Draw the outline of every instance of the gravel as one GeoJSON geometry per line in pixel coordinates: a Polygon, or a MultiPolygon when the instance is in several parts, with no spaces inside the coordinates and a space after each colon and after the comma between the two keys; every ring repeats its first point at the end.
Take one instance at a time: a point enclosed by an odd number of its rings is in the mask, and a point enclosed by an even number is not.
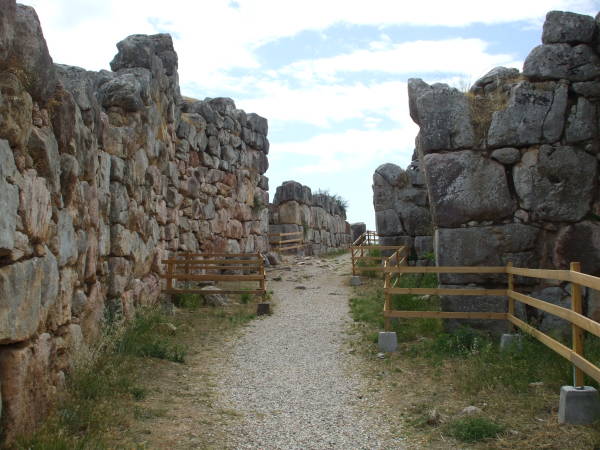
{"type": "Polygon", "coordinates": [[[254,321],[249,325],[231,347],[219,384],[220,397],[224,407],[240,414],[237,419],[229,422],[227,431],[232,449],[356,449],[401,448],[400,440],[390,441],[386,439],[385,419],[370,411],[375,401],[370,395],[366,382],[356,368],[362,361],[359,356],[352,355],[344,344],[350,339],[347,333],[350,321],[348,301],[351,291],[347,285],[349,259],[344,255],[331,261],[331,267],[326,270],[303,258],[301,266],[293,265],[292,274],[304,278],[307,290],[298,291],[293,281],[283,281],[269,287],[274,289],[274,314],[254,321]],[[332,290],[341,295],[331,295],[332,290]]]}

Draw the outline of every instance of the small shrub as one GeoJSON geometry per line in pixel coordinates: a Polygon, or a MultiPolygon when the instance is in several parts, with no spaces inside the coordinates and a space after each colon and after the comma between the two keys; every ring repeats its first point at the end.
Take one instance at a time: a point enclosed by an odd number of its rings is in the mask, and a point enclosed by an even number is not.
{"type": "Polygon", "coordinates": [[[251,299],[251,295],[248,293],[242,293],[240,297],[240,302],[243,304],[247,304],[249,303],[251,299]]]}
{"type": "Polygon", "coordinates": [[[132,323],[126,330],[118,341],[116,347],[117,352],[125,354],[143,357],[153,357],[181,363],[185,360],[185,351],[177,345],[170,343],[168,337],[160,332],[161,324],[163,320],[160,314],[155,311],[149,312],[142,312],[138,314],[132,323]]]}
{"type": "Polygon", "coordinates": [[[467,417],[465,418],[457,419],[450,423],[447,428],[448,434],[458,440],[469,443],[472,443],[496,437],[500,433],[504,431],[504,427],[491,421],[488,419],[480,417],[467,417]]]}
{"type": "Polygon", "coordinates": [[[177,294],[173,296],[173,301],[174,305],[181,308],[192,309],[196,309],[200,307],[203,303],[203,299],[201,295],[197,294],[177,294]]]}

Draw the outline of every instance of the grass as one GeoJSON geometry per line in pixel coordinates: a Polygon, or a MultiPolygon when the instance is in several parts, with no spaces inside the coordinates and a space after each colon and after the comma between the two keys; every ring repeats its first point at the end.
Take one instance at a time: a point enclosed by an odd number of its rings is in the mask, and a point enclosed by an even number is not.
{"type": "MultiPolygon", "coordinates": [[[[356,266],[362,268],[374,267],[381,266],[381,261],[377,262],[377,260],[363,260],[365,259],[356,261],[356,266]]],[[[362,270],[357,273],[360,275],[369,278],[380,278],[381,272],[373,270],[362,270]]],[[[377,248],[372,248],[367,251],[367,257],[374,257],[381,258],[382,254],[381,250],[377,248]]]]}
{"type": "MultiPolygon", "coordinates": [[[[515,348],[504,351],[499,350],[499,339],[467,327],[460,328],[453,333],[446,333],[440,319],[398,319],[391,323],[398,336],[400,351],[387,355],[384,360],[375,359],[377,335],[383,328],[383,294],[380,280],[366,280],[366,284],[358,288],[350,303],[355,329],[362,337],[355,349],[369,361],[366,374],[384,394],[386,413],[391,426],[419,448],[456,448],[467,443],[474,448],[600,448],[600,426],[581,427],[557,425],[558,394],[561,385],[572,384],[572,370],[569,362],[533,338],[523,335],[521,349],[515,348]],[[464,418],[458,414],[468,405],[477,406],[483,410],[487,419],[464,418]],[[432,421],[429,416],[432,410],[438,412],[441,419],[432,421]]],[[[439,298],[433,296],[404,295],[393,297],[394,310],[440,310],[439,298]]],[[[437,287],[435,275],[424,275],[419,277],[402,277],[399,287],[437,287]]],[[[600,363],[600,340],[589,337],[586,342],[586,357],[596,363],[600,363]]],[[[597,385],[588,379],[585,384],[597,385]]]]}
{"type": "MultiPolygon", "coordinates": [[[[144,423],[152,423],[167,414],[168,407],[152,405],[152,399],[164,388],[148,387],[153,383],[163,384],[179,374],[185,365],[188,354],[198,344],[204,349],[208,340],[213,340],[253,319],[255,305],[251,302],[224,308],[201,308],[198,296],[181,295],[175,299],[179,308],[174,315],[166,315],[158,309],[141,310],[130,324],[108,328],[95,348],[78,360],[67,377],[65,390],[61,393],[46,422],[33,434],[21,437],[9,448],[39,450],[77,449],[136,448],[134,441],[139,440],[127,430],[142,428],[142,441],[147,439],[144,423]],[[160,373],[169,373],[164,381],[160,373]]],[[[195,388],[210,390],[208,386],[199,385],[195,388]]]]}
{"type": "Polygon", "coordinates": [[[500,433],[504,431],[504,427],[488,419],[481,417],[468,417],[457,419],[448,424],[447,429],[447,433],[458,440],[463,442],[472,443],[496,437],[500,433]]]}

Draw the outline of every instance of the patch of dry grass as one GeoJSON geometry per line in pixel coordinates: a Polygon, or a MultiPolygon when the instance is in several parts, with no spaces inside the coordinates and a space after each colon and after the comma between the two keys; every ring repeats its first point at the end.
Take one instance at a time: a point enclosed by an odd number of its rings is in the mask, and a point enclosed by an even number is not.
{"type": "MultiPolygon", "coordinates": [[[[569,364],[554,357],[533,341],[526,341],[524,355],[531,359],[530,370],[523,370],[524,360],[518,355],[504,355],[499,352],[494,342],[467,331],[456,339],[438,332],[435,336],[414,336],[410,333],[401,334],[399,351],[382,359],[374,358],[377,348],[373,338],[381,328],[378,324],[358,320],[354,326],[354,331],[361,334],[363,338],[355,341],[353,351],[363,356],[365,375],[372,385],[371,389],[381,397],[382,411],[386,418],[391,433],[404,438],[408,448],[541,449],[600,449],[600,427],[558,425],[557,414],[560,384],[569,382],[569,364]],[[462,442],[453,437],[452,426],[460,416],[460,412],[470,404],[483,410],[478,416],[504,430],[495,437],[469,443],[462,442]]],[[[357,295],[364,298],[371,296],[380,283],[375,280],[357,289],[357,295]]]]}

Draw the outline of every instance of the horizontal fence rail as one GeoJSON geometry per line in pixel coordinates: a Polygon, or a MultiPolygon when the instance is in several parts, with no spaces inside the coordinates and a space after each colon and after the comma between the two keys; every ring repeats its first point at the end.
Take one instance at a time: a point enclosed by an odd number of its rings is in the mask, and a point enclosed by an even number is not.
{"type": "Polygon", "coordinates": [[[263,255],[259,253],[237,253],[233,254],[223,253],[184,253],[178,255],[174,258],[162,260],[167,270],[160,276],[166,280],[166,286],[163,292],[171,294],[184,294],[188,293],[203,294],[245,294],[243,293],[262,295],[266,294],[266,274],[263,255]],[[214,291],[185,287],[180,289],[176,285],[176,281],[221,282],[258,282],[258,289],[222,289],[214,291]]]}
{"type": "Polygon", "coordinates": [[[380,245],[380,237],[376,232],[370,231],[366,231],[350,246],[352,266],[352,274],[356,275],[363,272],[384,272],[383,262],[388,258],[382,254],[386,251],[394,251],[394,255],[400,250],[406,248],[402,246],[380,245]],[[380,255],[373,255],[376,251],[380,255]]]}
{"type": "Polygon", "coordinates": [[[305,246],[304,239],[304,231],[297,231],[299,232],[275,233],[269,233],[269,242],[272,247],[273,251],[281,253],[286,251],[299,249],[305,246]],[[279,238],[273,241],[272,238],[279,238]]]}
{"type": "Polygon", "coordinates": [[[584,357],[584,331],[600,338],[600,323],[583,315],[582,294],[582,286],[600,291],[600,278],[581,273],[579,263],[573,261],[569,270],[554,270],[518,268],[509,263],[505,266],[489,267],[410,267],[405,264],[397,264],[390,261],[394,254],[384,262],[384,293],[385,297],[384,308],[385,330],[391,329],[390,318],[422,318],[507,320],[511,325],[534,337],[573,364],[574,368],[574,386],[584,386],[584,373],[600,383],[600,369],[584,357]],[[507,312],[459,312],[437,311],[403,311],[393,310],[391,296],[397,294],[504,296],[508,298],[507,312]],[[401,275],[416,273],[491,274],[507,274],[507,289],[490,289],[474,288],[458,289],[436,288],[395,288],[392,278],[398,280],[401,275]],[[546,280],[557,280],[571,283],[571,309],[563,307],[515,291],[514,276],[520,276],[546,280]],[[570,323],[572,330],[572,349],[515,316],[515,301],[556,316],[570,323]]]}

